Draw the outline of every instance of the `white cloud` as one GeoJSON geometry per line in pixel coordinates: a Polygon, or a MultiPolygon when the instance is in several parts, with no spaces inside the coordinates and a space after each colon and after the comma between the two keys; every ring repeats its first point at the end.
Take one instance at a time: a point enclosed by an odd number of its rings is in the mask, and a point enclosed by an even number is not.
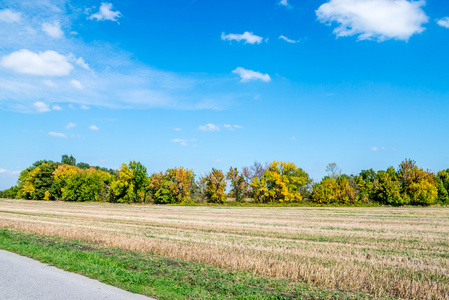
{"type": "Polygon", "coordinates": [[[91,108],[85,105],[81,105],[81,109],[85,110],[89,110],[91,108]]]}
{"type": "Polygon", "coordinates": [[[70,62],[74,63],[83,68],[87,70],[90,70],[90,68],[89,66],[82,57],[78,57],[78,58],[72,53],[70,53],[67,57],[70,62]]]}
{"type": "Polygon", "coordinates": [[[47,23],[43,23],[42,26],[42,30],[50,36],[50,37],[55,38],[59,38],[63,37],[64,33],[61,28],[59,21],[54,21],[53,24],[47,23]]]}
{"type": "Polygon", "coordinates": [[[85,69],[90,70],[89,65],[85,62],[83,58],[79,57],[81,58],[77,58],[75,61],[75,63],[85,69]]]}
{"type": "Polygon", "coordinates": [[[242,82],[246,82],[254,80],[261,80],[265,82],[268,82],[272,80],[268,74],[263,74],[259,72],[245,69],[241,67],[239,67],[232,71],[232,72],[237,74],[239,75],[241,79],[240,81],[242,82]]]}
{"type": "Polygon", "coordinates": [[[89,129],[94,130],[99,130],[99,128],[97,126],[93,125],[92,124],[89,128],[89,129]]]}
{"type": "Polygon", "coordinates": [[[232,130],[244,128],[242,126],[238,125],[224,124],[224,128],[229,129],[227,130],[232,130]]]}
{"type": "Polygon", "coordinates": [[[75,110],[75,107],[71,104],[69,104],[68,107],[73,110],[75,110]]]}
{"type": "Polygon", "coordinates": [[[61,107],[58,105],[53,105],[52,108],[52,110],[59,111],[63,110],[62,107],[61,107]]]}
{"type": "Polygon", "coordinates": [[[298,40],[294,40],[290,39],[283,35],[282,35],[278,37],[280,38],[278,39],[281,39],[289,43],[297,43],[300,41],[298,40]]]}
{"type": "Polygon", "coordinates": [[[188,144],[187,145],[187,140],[185,139],[172,139],[171,142],[176,143],[178,143],[183,146],[187,146],[188,144]]]}
{"type": "Polygon", "coordinates": [[[449,17],[444,17],[440,19],[437,22],[438,25],[442,27],[449,28],[449,17]]]}
{"type": "Polygon", "coordinates": [[[81,90],[85,88],[84,87],[78,80],[71,80],[70,83],[72,86],[76,88],[81,90]]]}
{"type": "Polygon", "coordinates": [[[66,138],[67,136],[65,134],[61,133],[53,132],[49,132],[48,135],[55,137],[66,138]]]}
{"type": "Polygon", "coordinates": [[[38,101],[33,104],[33,105],[35,109],[39,112],[46,112],[50,111],[50,109],[49,105],[44,103],[45,102],[38,101]]]}
{"type": "Polygon", "coordinates": [[[91,20],[95,19],[98,21],[102,21],[106,20],[115,21],[123,15],[118,11],[112,11],[112,4],[110,3],[102,3],[100,7],[100,11],[96,13],[91,15],[88,19],[92,19],[91,20]]]}
{"type": "Polygon", "coordinates": [[[1,21],[9,23],[18,22],[21,20],[21,16],[20,13],[15,12],[9,9],[2,9],[4,10],[0,10],[0,21],[1,21]]]}
{"type": "Polygon", "coordinates": [[[291,137],[291,140],[296,140],[296,137],[292,136],[294,137],[291,137]]]}
{"type": "Polygon", "coordinates": [[[5,169],[0,168],[0,173],[5,173],[8,171],[5,169]]]}
{"type": "Polygon", "coordinates": [[[215,131],[219,131],[220,129],[219,127],[213,124],[209,123],[203,126],[199,126],[198,129],[201,131],[209,131],[213,132],[215,131]]]}
{"type": "Polygon", "coordinates": [[[54,82],[51,80],[43,80],[43,83],[47,86],[53,88],[55,88],[59,86],[54,82]]]}
{"type": "Polygon", "coordinates": [[[177,131],[181,131],[183,129],[179,128],[175,128],[172,130],[177,131]]]}
{"type": "MultiPolygon", "coordinates": [[[[231,87],[235,82],[218,74],[214,76],[203,73],[193,73],[185,74],[155,69],[141,62],[136,61],[131,53],[105,41],[88,43],[79,35],[70,34],[70,28],[79,23],[74,24],[83,12],[75,7],[68,8],[65,1],[38,0],[34,1],[19,1],[7,0],[7,4],[0,7],[10,6],[16,12],[21,12],[21,21],[17,23],[5,23],[0,20],[2,46],[0,50],[0,102],[2,107],[18,112],[36,112],[32,104],[37,101],[43,101],[51,106],[56,103],[66,110],[71,103],[78,110],[82,104],[95,107],[150,109],[155,107],[180,110],[223,110],[235,105],[242,96],[243,91],[234,92],[231,87]],[[44,50],[51,50],[58,55],[67,68],[42,66],[43,54],[44,50]],[[58,19],[65,34],[59,39],[50,38],[42,29],[42,24],[46,22],[51,24],[58,19]],[[72,87],[70,82],[73,78],[80,81],[85,88],[81,90],[72,87]],[[14,52],[16,58],[12,63],[10,55],[14,52]],[[216,89],[210,89],[212,83],[216,89]],[[53,77],[63,75],[68,77],[53,77]],[[72,10],[69,15],[67,9],[72,10]],[[28,74],[41,75],[32,76],[28,74]]],[[[97,2],[98,6],[89,13],[86,17],[98,12],[101,2],[112,2],[107,0],[97,2]]],[[[119,3],[114,2],[113,11],[118,10],[119,3]]]]}
{"type": "Polygon", "coordinates": [[[74,123],[69,122],[67,126],[65,126],[66,129],[70,129],[75,127],[77,125],[74,123]]]}
{"type": "Polygon", "coordinates": [[[425,29],[422,25],[428,22],[428,18],[421,7],[425,5],[425,0],[416,1],[398,0],[330,0],[329,2],[321,5],[316,12],[319,22],[331,24],[333,21],[340,24],[332,31],[339,37],[358,35],[358,40],[376,40],[381,41],[389,39],[407,40],[413,35],[423,32],[425,29]]]}
{"type": "Polygon", "coordinates": [[[3,57],[0,62],[1,66],[11,69],[16,72],[34,75],[47,76],[65,76],[69,74],[74,67],[67,61],[67,57],[51,50],[43,52],[35,53],[26,49],[22,49],[3,57]]]}
{"type": "Polygon", "coordinates": [[[291,3],[288,3],[288,0],[281,0],[277,3],[279,6],[283,6],[290,9],[293,7],[289,4],[291,3]]]}
{"type": "Polygon", "coordinates": [[[378,151],[378,147],[372,147],[371,150],[374,151],[378,151]]]}
{"type": "Polygon", "coordinates": [[[226,36],[224,32],[222,32],[221,37],[222,40],[228,40],[230,41],[235,40],[239,42],[243,40],[244,42],[245,40],[245,44],[260,44],[263,40],[263,38],[259,36],[255,35],[251,32],[245,32],[242,34],[227,34],[226,36]]]}

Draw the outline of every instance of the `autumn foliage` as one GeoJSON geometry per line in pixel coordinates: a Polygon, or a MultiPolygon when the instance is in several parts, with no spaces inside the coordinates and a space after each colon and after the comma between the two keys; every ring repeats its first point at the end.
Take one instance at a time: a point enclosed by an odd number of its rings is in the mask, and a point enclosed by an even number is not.
{"type": "Polygon", "coordinates": [[[329,164],[325,170],[330,174],[315,184],[306,172],[291,162],[274,161],[266,165],[256,162],[251,167],[245,167],[240,170],[232,166],[227,173],[214,168],[208,174],[197,178],[192,170],[180,167],[149,175],[145,166],[139,162],[131,161],[127,164],[122,164],[118,170],[114,170],[91,166],[85,163],[76,163],[76,159],[71,156],[63,155],[61,162],[41,160],[21,172],[17,185],[0,193],[0,197],[45,200],[84,201],[98,201],[120,203],[143,203],[172,204],[199,201],[221,204],[227,201],[266,203],[314,202],[320,204],[360,204],[375,203],[394,206],[415,205],[449,204],[449,169],[440,171],[436,174],[418,167],[415,161],[406,159],[396,169],[392,167],[377,172],[371,169],[362,171],[356,175],[342,174],[340,168],[334,163],[329,164]]]}

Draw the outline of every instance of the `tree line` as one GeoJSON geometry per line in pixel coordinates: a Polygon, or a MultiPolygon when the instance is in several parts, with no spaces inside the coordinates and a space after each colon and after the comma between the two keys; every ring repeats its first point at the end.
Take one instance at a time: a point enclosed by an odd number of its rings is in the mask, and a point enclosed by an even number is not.
{"type": "Polygon", "coordinates": [[[227,201],[245,202],[252,201],[258,203],[309,202],[325,204],[363,204],[376,203],[396,206],[415,205],[449,204],[449,169],[440,171],[436,174],[418,167],[415,161],[406,159],[396,169],[392,167],[376,172],[372,169],[362,171],[356,175],[344,175],[335,163],[329,164],[326,169],[328,174],[319,182],[314,182],[304,170],[298,167],[294,163],[274,161],[264,165],[257,162],[240,170],[234,167],[230,168],[227,173],[214,168],[204,176],[196,176],[193,171],[180,167],[149,175],[146,167],[139,162],[131,161],[127,164],[122,164],[118,170],[108,169],[77,162],[73,156],[63,155],[60,162],[44,160],[38,161],[20,173],[17,185],[0,192],[1,198],[45,200],[84,201],[97,201],[117,203],[144,203],[167,204],[195,202],[223,203],[227,201]]]}

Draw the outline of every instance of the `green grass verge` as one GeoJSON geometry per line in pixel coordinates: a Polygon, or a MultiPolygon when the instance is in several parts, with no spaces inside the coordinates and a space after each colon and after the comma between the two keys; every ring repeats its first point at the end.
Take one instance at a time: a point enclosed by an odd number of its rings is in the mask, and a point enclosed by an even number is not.
{"type": "Polygon", "coordinates": [[[112,248],[104,248],[80,241],[63,239],[57,237],[45,236],[6,229],[0,229],[0,249],[11,251],[55,266],[68,271],[81,274],[132,292],[155,297],[159,299],[371,299],[369,295],[359,293],[343,291],[331,291],[319,289],[310,285],[296,283],[259,276],[246,272],[225,270],[197,263],[181,261],[149,254],[112,248]]]}

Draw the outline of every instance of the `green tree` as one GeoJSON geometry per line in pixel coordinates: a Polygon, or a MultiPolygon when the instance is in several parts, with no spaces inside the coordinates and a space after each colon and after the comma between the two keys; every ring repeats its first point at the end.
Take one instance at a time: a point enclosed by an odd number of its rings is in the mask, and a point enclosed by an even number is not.
{"type": "Polygon", "coordinates": [[[385,171],[377,171],[378,183],[374,187],[373,197],[375,201],[384,204],[388,204],[398,206],[409,204],[409,199],[402,197],[401,190],[401,183],[393,167],[391,167],[385,171]]]}
{"type": "Polygon", "coordinates": [[[15,199],[17,196],[19,190],[18,186],[12,186],[10,188],[0,192],[0,198],[15,199]]]}
{"type": "Polygon", "coordinates": [[[148,190],[148,184],[147,169],[139,162],[131,161],[129,165],[123,164],[120,169],[117,173],[115,180],[111,183],[109,195],[112,202],[128,203],[139,202],[144,202],[146,198],[148,190]]]}
{"type": "Polygon", "coordinates": [[[244,200],[248,195],[249,189],[249,185],[242,174],[238,172],[237,168],[233,168],[231,166],[225,178],[231,181],[231,189],[229,194],[232,198],[233,196],[237,202],[243,202],[244,200]]]}
{"type": "Polygon", "coordinates": [[[441,204],[449,204],[449,194],[447,190],[444,185],[444,183],[440,177],[436,175],[435,180],[437,186],[438,194],[438,202],[441,204]]]}
{"type": "Polygon", "coordinates": [[[81,169],[89,169],[90,167],[90,165],[86,163],[82,162],[81,162],[76,165],[76,166],[81,169]]]}
{"type": "Polygon", "coordinates": [[[148,190],[147,191],[148,184],[149,178],[148,180],[147,170],[145,166],[139,162],[131,161],[130,160],[129,167],[130,172],[131,170],[132,176],[132,181],[134,189],[133,188],[135,202],[144,202],[146,198],[148,190]]]}
{"type": "Polygon", "coordinates": [[[53,173],[59,164],[52,161],[39,161],[35,163],[34,162],[33,166],[21,172],[18,182],[19,182],[19,190],[18,195],[20,198],[29,199],[43,200],[44,198],[49,198],[48,193],[49,193],[54,180],[53,173]],[[47,197],[46,196],[46,192],[48,192],[47,197]]]}
{"type": "Polygon", "coordinates": [[[366,203],[373,200],[374,187],[378,182],[378,177],[376,173],[372,168],[368,170],[362,170],[359,175],[353,177],[354,181],[356,184],[356,194],[357,202],[366,203]]]}
{"type": "Polygon", "coordinates": [[[68,156],[69,155],[66,154],[62,155],[61,162],[63,164],[74,166],[76,166],[76,160],[72,155],[68,156]]]}
{"type": "Polygon", "coordinates": [[[111,181],[112,181],[112,177],[109,173],[98,170],[92,169],[83,170],[70,175],[66,179],[65,187],[62,190],[62,200],[69,201],[107,201],[107,188],[111,181]]]}
{"type": "Polygon", "coordinates": [[[173,186],[172,188],[173,183],[167,180],[163,173],[159,172],[154,174],[150,177],[148,189],[153,199],[154,203],[159,204],[166,204],[175,203],[175,198],[172,192],[173,186]]]}

